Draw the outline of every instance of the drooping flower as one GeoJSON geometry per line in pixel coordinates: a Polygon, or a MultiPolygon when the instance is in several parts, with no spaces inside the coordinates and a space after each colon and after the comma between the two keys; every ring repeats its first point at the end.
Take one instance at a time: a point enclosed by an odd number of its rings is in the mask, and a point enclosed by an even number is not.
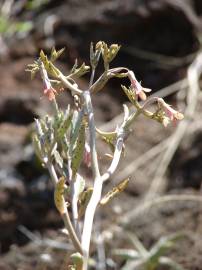
{"type": "Polygon", "coordinates": [[[43,91],[44,95],[48,97],[49,101],[51,101],[55,99],[55,95],[57,94],[56,88],[55,90],[52,86],[46,70],[42,62],[40,70],[41,71],[41,75],[43,82],[43,91]]]}
{"type": "Polygon", "coordinates": [[[176,124],[176,122],[183,119],[184,117],[184,115],[178,111],[172,108],[171,105],[167,104],[162,98],[158,98],[158,104],[161,109],[162,109],[165,114],[165,115],[164,119],[165,118],[163,122],[164,126],[168,126],[167,125],[169,121],[173,122],[173,124],[176,124]]]}
{"type": "Polygon", "coordinates": [[[142,87],[141,83],[137,81],[136,77],[135,76],[134,72],[129,70],[128,73],[128,78],[129,78],[131,83],[131,87],[134,91],[136,96],[140,98],[142,100],[146,100],[146,96],[145,92],[150,92],[151,90],[152,89],[142,87]]]}

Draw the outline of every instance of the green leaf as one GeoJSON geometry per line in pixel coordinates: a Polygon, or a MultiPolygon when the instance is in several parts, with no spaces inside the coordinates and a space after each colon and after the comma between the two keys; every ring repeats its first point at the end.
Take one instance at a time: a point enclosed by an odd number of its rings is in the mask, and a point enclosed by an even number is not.
{"type": "Polygon", "coordinates": [[[74,69],[74,70],[72,74],[74,77],[78,78],[82,76],[86,73],[89,72],[90,68],[90,67],[85,65],[85,63],[84,63],[78,68],[74,69]]]}
{"type": "Polygon", "coordinates": [[[78,61],[79,60],[75,59],[75,62],[72,68],[70,73],[73,74],[76,70],[78,66],[78,61]]]}
{"type": "Polygon", "coordinates": [[[116,138],[117,138],[117,133],[116,131],[112,132],[104,132],[100,130],[97,128],[96,127],[96,131],[102,140],[107,143],[112,151],[113,152],[114,152],[115,146],[114,146],[116,138]]]}
{"type": "Polygon", "coordinates": [[[60,140],[67,132],[70,126],[72,118],[72,114],[68,114],[70,115],[67,115],[60,125],[57,131],[57,138],[60,140]]]}
{"type": "Polygon", "coordinates": [[[66,48],[59,49],[61,50],[56,51],[54,47],[53,47],[51,51],[51,56],[50,61],[53,62],[57,60],[61,55],[64,51],[65,49],[66,48]]]}
{"type": "Polygon", "coordinates": [[[82,124],[80,127],[78,137],[76,143],[75,149],[73,150],[73,154],[71,162],[71,165],[73,177],[75,176],[79,168],[82,161],[85,147],[85,124],[82,124]]]}
{"type": "Polygon", "coordinates": [[[71,121],[72,129],[71,127],[70,141],[69,152],[69,156],[72,157],[73,150],[75,146],[76,141],[78,137],[79,131],[82,124],[83,116],[83,111],[80,111],[78,114],[78,111],[74,111],[71,121]]]}
{"type": "Polygon", "coordinates": [[[137,99],[135,93],[133,89],[125,87],[126,86],[122,85],[121,86],[124,92],[132,104],[134,104],[134,101],[135,103],[137,99]]]}
{"type": "Polygon", "coordinates": [[[59,69],[56,68],[51,61],[49,61],[47,56],[44,53],[42,49],[40,52],[40,58],[43,63],[46,70],[48,74],[54,77],[57,77],[60,73],[59,69]]]}
{"type": "Polygon", "coordinates": [[[65,178],[63,177],[61,177],[57,183],[54,191],[54,200],[56,208],[57,208],[61,215],[65,213],[67,210],[66,203],[64,199],[64,198],[63,194],[64,196],[65,184],[65,178]]]}
{"type": "Polygon", "coordinates": [[[42,149],[40,141],[38,138],[38,137],[35,133],[32,138],[34,149],[36,154],[38,158],[42,161],[42,155],[43,157],[42,150],[42,149]]]}
{"type": "Polygon", "coordinates": [[[81,218],[84,214],[87,206],[90,200],[91,196],[93,192],[93,188],[92,187],[88,187],[90,188],[87,188],[87,190],[82,192],[79,197],[79,203],[80,201],[79,206],[80,204],[79,209],[79,218],[81,218]]]}

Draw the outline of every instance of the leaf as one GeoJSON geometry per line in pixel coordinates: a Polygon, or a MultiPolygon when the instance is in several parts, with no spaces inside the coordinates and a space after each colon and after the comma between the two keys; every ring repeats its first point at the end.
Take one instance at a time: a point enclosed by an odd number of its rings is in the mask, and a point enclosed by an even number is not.
{"type": "Polygon", "coordinates": [[[109,49],[109,57],[108,55],[109,60],[107,61],[111,62],[116,56],[121,47],[122,46],[120,46],[116,44],[112,44],[109,49]]]}
{"type": "Polygon", "coordinates": [[[101,53],[101,47],[99,48],[99,46],[95,46],[98,47],[98,48],[95,48],[95,53],[94,51],[93,44],[91,41],[90,50],[90,60],[91,66],[95,69],[99,61],[99,60],[101,53]]]}
{"type": "Polygon", "coordinates": [[[54,47],[53,47],[51,51],[51,56],[50,61],[53,62],[57,60],[61,55],[64,51],[65,49],[66,48],[59,49],[61,50],[56,51],[54,47]]]}
{"type": "Polygon", "coordinates": [[[75,62],[72,68],[70,73],[73,74],[77,68],[78,66],[78,61],[79,60],[75,59],[75,62]]]}
{"type": "Polygon", "coordinates": [[[84,214],[87,206],[90,200],[93,190],[93,189],[94,188],[91,187],[87,188],[87,190],[82,192],[79,197],[79,205],[80,203],[79,212],[79,218],[81,218],[84,214]]]}
{"type": "Polygon", "coordinates": [[[96,127],[96,131],[102,140],[107,143],[112,151],[113,153],[115,148],[114,144],[117,137],[117,133],[116,131],[112,132],[104,132],[100,130],[97,128],[96,127]]]}
{"type": "Polygon", "coordinates": [[[72,114],[71,114],[67,116],[66,117],[61,124],[58,129],[57,134],[58,139],[64,138],[63,137],[67,132],[68,128],[69,129],[71,122],[72,118],[72,114]]]}
{"type": "Polygon", "coordinates": [[[126,86],[122,85],[121,86],[124,92],[128,98],[131,102],[133,105],[134,103],[134,101],[135,103],[137,99],[135,93],[133,89],[125,87],[126,86]]]}
{"type": "Polygon", "coordinates": [[[135,248],[136,250],[137,248],[138,252],[143,258],[148,257],[149,253],[146,249],[142,243],[134,233],[128,233],[128,237],[130,241],[131,241],[135,248]]]}
{"type": "Polygon", "coordinates": [[[55,150],[53,154],[56,162],[59,166],[61,168],[63,168],[63,161],[62,157],[61,157],[59,152],[56,150],[55,150]]]}
{"type": "Polygon", "coordinates": [[[70,187],[70,191],[72,195],[72,200],[74,200],[77,205],[78,203],[79,197],[82,192],[84,191],[85,185],[85,181],[83,177],[77,173],[76,176],[75,182],[74,179],[72,181],[70,187]]]}
{"type": "Polygon", "coordinates": [[[49,62],[48,59],[43,50],[41,50],[40,53],[40,58],[43,63],[44,63],[44,64],[46,68],[47,63],[49,62]]]}
{"type": "Polygon", "coordinates": [[[73,177],[75,176],[77,172],[83,158],[84,151],[85,147],[85,125],[83,124],[81,124],[81,128],[80,126],[78,137],[76,143],[75,150],[74,148],[71,162],[72,173],[73,177]]]}
{"type": "Polygon", "coordinates": [[[72,125],[70,137],[69,155],[71,158],[72,156],[73,150],[75,146],[76,141],[78,137],[79,132],[81,125],[83,117],[83,113],[81,110],[78,114],[78,111],[74,111],[74,114],[73,114],[71,123],[72,125]]]}
{"type": "Polygon", "coordinates": [[[40,58],[43,63],[45,68],[48,73],[49,74],[54,77],[57,77],[60,73],[59,69],[56,68],[51,61],[49,61],[47,56],[44,53],[42,49],[40,52],[40,58]]]}
{"type": "Polygon", "coordinates": [[[63,194],[64,196],[65,186],[65,177],[61,177],[56,185],[54,193],[54,200],[56,208],[57,208],[61,215],[65,213],[67,210],[66,206],[66,202],[65,202],[64,198],[63,194]]]}
{"type": "Polygon", "coordinates": [[[74,71],[72,73],[73,76],[78,78],[82,76],[86,73],[89,72],[90,68],[90,67],[85,65],[85,63],[84,63],[78,68],[74,68],[74,71]]]}
{"type": "Polygon", "coordinates": [[[110,63],[116,56],[121,47],[121,46],[116,45],[118,44],[112,44],[109,48],[108,45],[104,42],[102,42],[102,56],[105,63],[110,63]]]}
{"type": "Polygon", "coordinates": [[[122,180],[121,182],[105,195],[100,201],[100,205],[104,205],[108,203],[110,200],[123,191],[126,187],[129,181],[129,178],[122,180]]]}
{"type": "Polygon", "coordinates": [[[34,149],[37,156],[41,161],[42,159],[42,149],[40,141],[38,138],[38,137],[35,133],[32,138],[34,149]]]}

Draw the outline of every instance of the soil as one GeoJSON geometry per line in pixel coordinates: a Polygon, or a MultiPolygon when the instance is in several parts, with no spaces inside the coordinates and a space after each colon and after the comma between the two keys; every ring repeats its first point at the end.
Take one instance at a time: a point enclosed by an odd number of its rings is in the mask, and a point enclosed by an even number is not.
{"type": "MultiPolygon", "coordinates": [[[[110,43],[117,42],[123,46],[113,66],[126,66],[134,70],[137,77],[146,87],[150,87],[154,92],[179,80],[186,76],[187,68],[194,58],[194,54],[200,47],[198,36],[201,34],[201,22],[198,16],[202,14],[201,0],[190,1],[193,5],[189,6],[188,1],[157,0],[145,1],[106,1],[71,1],[49,1],[41,7],[28,11],[22,3],[12,16],[14,20],[33,20],[34,29],[24,38],[2,36],[7,48],[1,56],[0,69],[0,189],[0,269],[19,269],[23,270],[42,269],[67,269],[68,255],[71,254],[72,246],[61,231],[63,224],[53,202],[53,189],[47,171],[41,167],[34,153],[31,142],[34,119],[52,111],[51,103],[42,96],[42,83],[38,77],[31,81],[29,74],[25,72],[26,66],[35,60],[41,48],[48,52],[53,44],[58,48],[67,47],[67,51],[59,64],[68,73],[76,56],[80,62],[88,62],[88,53],[90,41],[104,40],[110,43]],[[46,32],[44,26],[50,18],[55,19],[53,28],[46,32]],[[165,55],[159,58],[155,55],[165,55]],[[143,51],[151,53],[146,55],[143,51]]],[[[127,248],[132,247],[127,235],[129,231],[136,234],[148,250],[161,237],[184,231],[186,236],[177,242],[175,246],[166,253],[187,270],[202,270],[202,243],[201,239],[202,227],[202,209],[201,202],[185,201],[172,201],[155,206],[124,223],[124,226],[117,227],[125,214],[140,206],[153,178],[161,156],[157,155],[132,172],[130,183],[126,190],[108,205],[99,209],[95,224],[95,236],[104,231],[104,243],[101,241],[101,249],[105,246],[107,269],[120,269],[125,261],[113,255],[113,248],[127,248]]],[[[200,117],[202,110],[202,97],[199,96],[197,112],[189,131],[183,139],[167,170],[165,177],[166,186],[162,195],[183,194],[201,195],[202,171],[202,123],[200,117]]],[[[120,180],[120,175],[129,164],[154,146],[163,141],[174,132],[175,127],[165,128],[144,118],[140,118],[133,128],[133,133],[129,136],[119,170],[104,188],[105,193],[120,180]]],[[[112,80],[98,96],[93,98],[97,125],[106,130],[112,130],[116,124],[113,118],[122,112],[122,102],[128,102],[119,85],[126,82],[112,80]]],[[[170,95],[167,100],[175,106],[181,106],[184,92],[180,92],[182,97],[178,94],[170,95]]],[[[91,246],[92,269],[98,269],[95,265],[98,244],[95,237],[91,246]]],[[[68,93],[63,93],[57,100],[63,108],[72,102],[68,93]]],[[[88,75],[78,82],[83,88],[87,87],[88,75]]],[[[103,148],[99,143],[100,156],[103,148]]],[[[103,160],[103,168],[108,161],[103,160]]],[[[100,265],[100,269],[106,269],[100,265]]]]}

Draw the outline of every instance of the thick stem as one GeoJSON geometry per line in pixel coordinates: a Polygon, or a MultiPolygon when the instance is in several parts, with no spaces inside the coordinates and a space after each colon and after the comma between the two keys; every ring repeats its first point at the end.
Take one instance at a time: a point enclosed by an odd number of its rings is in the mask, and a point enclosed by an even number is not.
{"type": "Polygon", "coordinates": [[[85,91],[83,95],[84,99],[84,104],[88,118],[89,129],[90,139],[90,145],[91,153],[92,167],[94,182],[93,192],[85,213],[84,224],[83,228],[82,241],[81,240],[84,258],[84,263],[83,270],[87,270],[88,266],[88,262],[90,243],[91,236],[94,217],[96,208],[99,202],[101,197],[102,187],[102,183],[100,174],[99,169],[97,156],[96,145],[96,135],[93,110],[91,99],[89,91],[85,91]]]}
{"type": "Polygon", "coordinates": [[[89,203],[86,209],[84,223],[82,238],[81,244],[82,244],[83,253],[84,257],[84,269],[82,270],[87,270],[89,254],[90,242],[94,217],[96,208],[101,198],[102,186],[102,182],[100,178],[101,177],[97,178],[96,178],[94,183],[93,192],[89,203]]]}

